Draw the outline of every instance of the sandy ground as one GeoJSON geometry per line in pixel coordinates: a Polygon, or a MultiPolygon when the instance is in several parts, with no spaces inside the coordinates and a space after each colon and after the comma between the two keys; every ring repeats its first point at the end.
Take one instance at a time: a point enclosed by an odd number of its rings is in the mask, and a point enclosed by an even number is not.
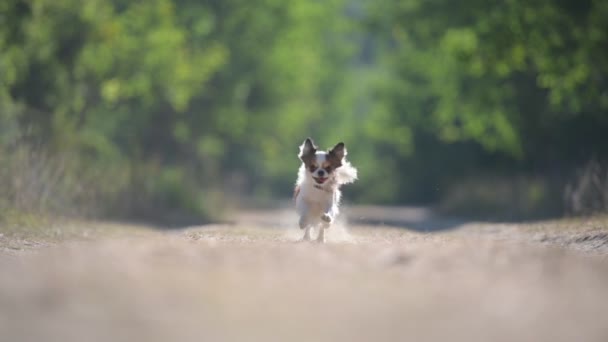
{"type": "Polygon", "coordinates": [[[192,227],[168,231],[139,226],[87,222],[56,224],[43,233],[0,232],[0,341],[608,341],[608,220],[604,218],[551,221],[525,224],[467,223],[436,218],[423,208],[359,208],[347,212],[350,221],[330,228],[327,245],[298,242],[301,232],[293,227],[296,221],[291,210],[239,212],[233,224],[192,227]]]}

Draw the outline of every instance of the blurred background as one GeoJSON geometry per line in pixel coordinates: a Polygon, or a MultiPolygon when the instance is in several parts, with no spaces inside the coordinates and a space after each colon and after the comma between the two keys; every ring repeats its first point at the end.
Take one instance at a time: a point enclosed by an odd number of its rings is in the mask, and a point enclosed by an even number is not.
{"type": "Polygon", "coordinates": [[[224,209],[242,206],[265,207],[290,197],[298,168],[297,146],[309,135],[323,148],[346,141],[351,162],[360,169],[360,181],[345,190],[348,203],[430,206],[447,215],[500,220],[517,220],[608,211],[608,2],[601,0],[478,1],[422,0],[292,0],[147,0],[2,0],[0,10],[0,221],[26,214],[67,215],[174,222],[203,222],[223,219],[224,209]]]}

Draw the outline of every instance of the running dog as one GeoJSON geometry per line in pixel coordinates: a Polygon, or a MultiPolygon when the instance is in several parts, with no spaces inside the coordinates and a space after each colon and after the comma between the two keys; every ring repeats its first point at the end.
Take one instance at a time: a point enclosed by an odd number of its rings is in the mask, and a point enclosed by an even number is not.
{"type": "Polygon", "coordinates": [[[304,230],[303,241],[311,241],[311,228],[318,226],[319,230],[317,241],[321,243],[325,242],[325,229],[329,228],[339,213],[339,206],[341,198],[340,186],[354,182],[357,178],[357,169],[346,160],[347,151],[344,143],[340,142],[327,151],[320,151],[311,138],[307,138],[300,147],[299,157],[302,163],[300,167],[294,193],[295,204],[299,217],[299,227],[304,230]]]}

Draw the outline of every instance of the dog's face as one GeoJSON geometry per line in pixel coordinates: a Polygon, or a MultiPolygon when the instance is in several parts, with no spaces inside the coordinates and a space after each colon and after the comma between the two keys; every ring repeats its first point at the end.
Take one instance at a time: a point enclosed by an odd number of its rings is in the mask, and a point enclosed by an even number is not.
{"type": "Polygon", "coordinates": [[[307,138],[300,147],[300,154],[299,156],[305,166],[307,171],[317,184],[323,184],[335,175],[334,171],[342,165],[342,161],[346,154],[346,149],[344,143],[341,142],[337,144],[331,149],[327,151],[319,151],[315,145],[311,138],[307,138]]]}

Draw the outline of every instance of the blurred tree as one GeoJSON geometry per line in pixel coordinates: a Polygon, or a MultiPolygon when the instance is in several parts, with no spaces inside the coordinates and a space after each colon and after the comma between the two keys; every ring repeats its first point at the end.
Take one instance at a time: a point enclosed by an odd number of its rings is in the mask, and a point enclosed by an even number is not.
{"type": "Polygon", "coordinates": [[[73,0],[9,0],[0,5],[1,19],[7,23],[0,28],[1,104],[6,121],[18,122],[27,139],[42,142],[57,153],[73,152],[87,164],[120,169],[126,187],[118,190],[128,210],[151,212],[150,208],[184,209],[209,215],[202,200],[214,201],[210,198],[236,179],[242,178],[239,191],[266,191],[279,178],[284,186],[292,181],[297,141],[311,133],[328,113],[337,74],[346,53],[337,46],[345,29],[340,1],[318,2],[299,1],[288,3],[273,0],[251,1],[236,0],[220,1],[156,0],[144,2],[94,0],[83,3],[73,0]],[[288,162],[287,153],[294,163],[288,162]]]}
{"type": "Polygon", "coordinates": [[[594,155],[605,155],[608,150],[608,136],[604,133],[608,123],[608,80],[606,76],[608,69],[608,25],[604,19],[608,12],[608,4],[602,1],[519,1],[487,2],[472,0],[455,3],[447,0],[425,1],[419,0],[389,1],[371,4],[367,26],[381,43],[377,61],[388,71],[377,87],[378,112],[386,121],[383,127],[403,130],[402,135],[414,141],[414,151],[408,145],[396,151],[411,152],[399,165],[412,175],[402,181],[402,193],[411,195],[416,184],[424,184],[413,197],[435,200],[442,192],[429,196],[429,189],[441,187],[466,175],[478,174],[488,168],[505,173],[520,171],[542,173],[549,177],[558,173],[562,176],[594,155]],[[450,175],[442,175],[432,171],[447,164],[450,168],[450,175]]]}
{"type": "Polygon", "coordinates": [[[73,181],[88,179],[86,187],[111,209],[140,215],[175,210],[208,218],[216,212],[222,199],[232,195],[287,196],[295,177],[297,145],[307,136],[313,136],[323,148],[344,139],[363,179],[348,190],[350,200],[379,202],[434,202],[446,195],[446,190],[464,178],[485,174],[541,174],[562,179],[593,155],[608,155],[608,108],[607,3],[599,0],[522,1],[487,2],[472,0],[457,3],[446,0],[321,1],[235,0],[155,0],[140,2],[121,0],[7,0],[0,3],[0,160],[8,164],[12,152],[21,143],[43,149],[52,156],[68,155],[77,161],[60,167],[73,181]]]}

